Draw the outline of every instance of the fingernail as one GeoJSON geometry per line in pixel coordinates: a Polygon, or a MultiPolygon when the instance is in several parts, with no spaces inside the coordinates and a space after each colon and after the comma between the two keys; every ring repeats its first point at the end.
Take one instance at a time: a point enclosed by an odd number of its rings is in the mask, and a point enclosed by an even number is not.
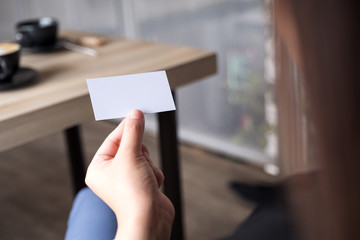
{"type": "Polygon", "coordinates": [[[138,110],[133,110],[129,115],[130,118],[137,119],[141,119],[142,117],[142,112],[138,110]]]}

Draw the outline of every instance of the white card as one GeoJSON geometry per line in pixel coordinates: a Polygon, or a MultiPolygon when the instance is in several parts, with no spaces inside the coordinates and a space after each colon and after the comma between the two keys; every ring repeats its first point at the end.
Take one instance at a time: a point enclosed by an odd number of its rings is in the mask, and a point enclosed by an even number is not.
{"type": "Polygon", "coordinates": [[[140,110],[144,113],[152,113],[175,110],[175,106],[168,81],[167,76],[165,71],[156,71],[158,72],[153,72],[111,77],[87,79],[87,83],[95,117],[96,120],[102,120],[126,117],[134,108],[140,110]]]}

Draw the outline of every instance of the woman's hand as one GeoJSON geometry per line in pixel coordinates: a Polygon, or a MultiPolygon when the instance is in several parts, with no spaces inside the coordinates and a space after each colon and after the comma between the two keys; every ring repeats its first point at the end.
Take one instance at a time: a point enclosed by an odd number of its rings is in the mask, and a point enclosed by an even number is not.
{"type": "Polygon", "coordinates": [[[127,117],[121,123],[105,140],[98,150],[88,168],[85,182],[92,190],[96,194],[115,212],[118,223],[118,228],[116,239],[169,239],[175,212],[171,202],[159,189],[163,183],[164,177],[161,171],[157,168],[153,166],[148,150],[142,143],[145,122],[144,117],[141,111],[135,110],[127,117]]]}

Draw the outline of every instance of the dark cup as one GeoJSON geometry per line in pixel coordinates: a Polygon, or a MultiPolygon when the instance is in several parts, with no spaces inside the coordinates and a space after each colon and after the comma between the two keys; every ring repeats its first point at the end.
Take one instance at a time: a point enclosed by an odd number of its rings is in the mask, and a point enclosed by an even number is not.
{"type": "Polygon", "coordinates": [[[19,67],[20,53],[20,45],[16,43],[8,42],[4,43],[0,43],[0,83],[11,81],[12,76],[16,73],[19,67]]]}
{"type": "Polygon", "coordinates": [[[27,48],[31,48],[48,47],[56,44],[57,38],[58,25],[57,21],[53,18],[49,17],[40,17],[42,18],[26,20],[17,23],[16,28],[16,35],[15,37],[17,41],[22,47],[27,48]]]}

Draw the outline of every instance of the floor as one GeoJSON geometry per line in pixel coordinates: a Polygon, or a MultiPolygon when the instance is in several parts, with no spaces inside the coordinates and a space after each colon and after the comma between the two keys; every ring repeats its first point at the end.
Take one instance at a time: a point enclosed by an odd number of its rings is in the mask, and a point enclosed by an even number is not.
{"type": "MultiPolygon", "coordinates": [[[[73,196],[63,135],[58,133],[8,151],[0,153],[0,183],[2,187],[0,193],[0,239],[63,239],[68,215],[72,202],[73,196]]],[[[218,239],[227,235],[250,214],[254,206],[231,191],[228,184],[232,181],[255,183],[262,182],[273,182],[273,178],[265,174],[255,167],[243,164],[192,146],[182,144],[180,150],[182,174],[184,211],[187,240],[218,239]]],[[[112,122],[98,122],[82,126],[82,132],[87,160],[90,160],[100,144],[110,131],[116,126],[112,122]]],[[[158,160],[158,150],[157,139],[154,134],[148,133],[144,137],[144,143],[149,147],[153,161],[157,164],[158,160]]]]}

